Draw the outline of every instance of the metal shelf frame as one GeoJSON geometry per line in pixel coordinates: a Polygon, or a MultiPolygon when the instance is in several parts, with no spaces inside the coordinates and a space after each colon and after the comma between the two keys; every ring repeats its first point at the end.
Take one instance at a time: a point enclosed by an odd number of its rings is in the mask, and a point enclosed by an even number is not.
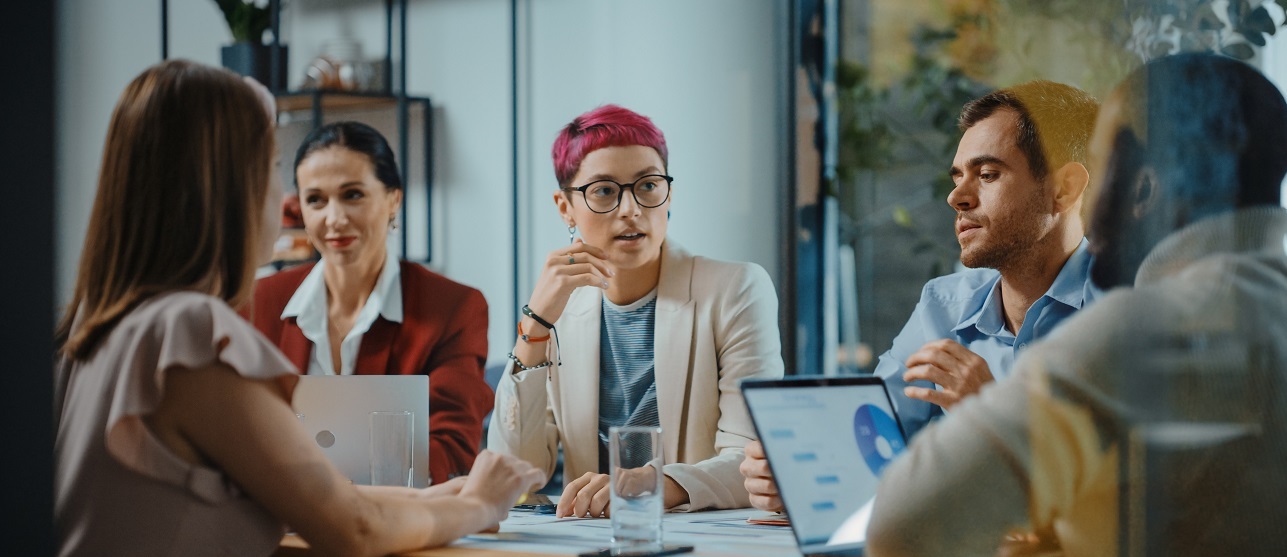
{"type": "MultiPolygon", "coordinates": [[[[409,110],[410,104],[420,104],[423,108],[423,164],[425,175],[425,207],[426,237],[425,258],[419,263],[431,263],[433,253],[433,185],[434,177],[433,148],[433,105],[430,98],[423,96],[410,96],[407,91],[407,49],[408,25],[407,0],[384,0],[385,12],[385,28],[384,87],[380,93],[333,90],[289,91],[275,87],[284,69],[279,67],[281,0],[270,0],[271,28],[272,40],[270,46],[271,88],[278,101],[279,112],[298,109],[299,99],[308,99],[314,128],[321,127],[325,111],[358,108],[377,108],[389,105],[395,106],[398,139],[396,148],[404,190],[404,201],[400,208],[403,226],[399,227],[403,258],[407,257],[409,204],[406,200],[406,188],[410,186],[409,110]],[[398,42],[399,62],[395,87],[393,58],[395,7],[398,14],[398,42]]],[[[169,57],[169,0],[160,0],[161,20],[161,56],[163,60],[169,57]]]]}

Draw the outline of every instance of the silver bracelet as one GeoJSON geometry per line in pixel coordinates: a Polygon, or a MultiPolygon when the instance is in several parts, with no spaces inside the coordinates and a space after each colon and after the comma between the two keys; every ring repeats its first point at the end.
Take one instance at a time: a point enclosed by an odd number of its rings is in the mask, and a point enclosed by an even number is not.
{"type": "Polygon", "coordinates": [[[524,365],[512,352],[508,354],[508,358],[512,361],[519,370],[524,371],[535,370],[551,366],[552,362],[548,360],[540,364],[531,367],[524,365]]]}

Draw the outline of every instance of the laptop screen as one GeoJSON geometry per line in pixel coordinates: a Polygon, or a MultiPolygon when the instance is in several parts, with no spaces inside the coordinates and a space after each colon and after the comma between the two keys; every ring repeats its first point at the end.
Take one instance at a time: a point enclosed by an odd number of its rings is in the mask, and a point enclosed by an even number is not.
{"type": "Polygon", "coordinates": [[[871,377],[804,378],[775,381],[749,381],[742,384],[744,395],[802,552],[806,554],[863,546],[866,526],[881,471],[905,446],[904,436],[882,380],[871,377]]]}

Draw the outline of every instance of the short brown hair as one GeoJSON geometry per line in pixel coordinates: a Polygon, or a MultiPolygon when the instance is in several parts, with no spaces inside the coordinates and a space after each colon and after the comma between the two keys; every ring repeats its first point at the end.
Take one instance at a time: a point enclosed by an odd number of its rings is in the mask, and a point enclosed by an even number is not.
{"type": "Polygon", "coordinates": [[[252,288],[261,226],[275,143],[274,125],[255,91],[233,72],[175,59],[149,67],[126,87],[114,110],[106,138],[97,191],[71,303],[55,335],[61,353],[76,359],[86,359],[119,321],[138,304],[159,293],[195,289],[221,298],[236,307],[248,300],[252,288]]]}
{"type": "Polygon", "coordinates": [[[958,120],[958,127],[963,132],[1000,110],[1007,109],[1015,111],[1019,116],[1018,148],[1024,153],[1034,178],[1042,180],[1053,170],[1069,162],[1087,163],[1088,146],[1099,109],[1099,102],[1087,93],[1074,87],[1046,80],[1036,80],[993,92],[964,105],[958,120]]]}

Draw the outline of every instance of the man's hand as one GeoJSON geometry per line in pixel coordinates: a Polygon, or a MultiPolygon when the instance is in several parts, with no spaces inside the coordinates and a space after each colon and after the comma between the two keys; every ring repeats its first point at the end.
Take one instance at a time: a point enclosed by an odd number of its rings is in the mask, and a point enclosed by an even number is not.
{"type": "Polygon", "coordinates": [[[925,380],[937,384],[941,389],[932,389],[913,386],[905,387],[904,394],[910,398],[926,401],[948,409],[966,397],[976,394],[984,385],[995,380],[985,360],[957,342],[945,338],[927,343],[908,358],[905,364],[908,370],[902,378],[907,382],[925,380]]]}
{"type": "Polygon", "coordinates": [[[781,512],[784,508],[771,472],[761,443],[757,440],[748,443],[744,449],[745,458],[738,469],[745,478],[744,485],[750,495],[750,501],[753,507],[762,510],[772,512],[781,512]]]}

